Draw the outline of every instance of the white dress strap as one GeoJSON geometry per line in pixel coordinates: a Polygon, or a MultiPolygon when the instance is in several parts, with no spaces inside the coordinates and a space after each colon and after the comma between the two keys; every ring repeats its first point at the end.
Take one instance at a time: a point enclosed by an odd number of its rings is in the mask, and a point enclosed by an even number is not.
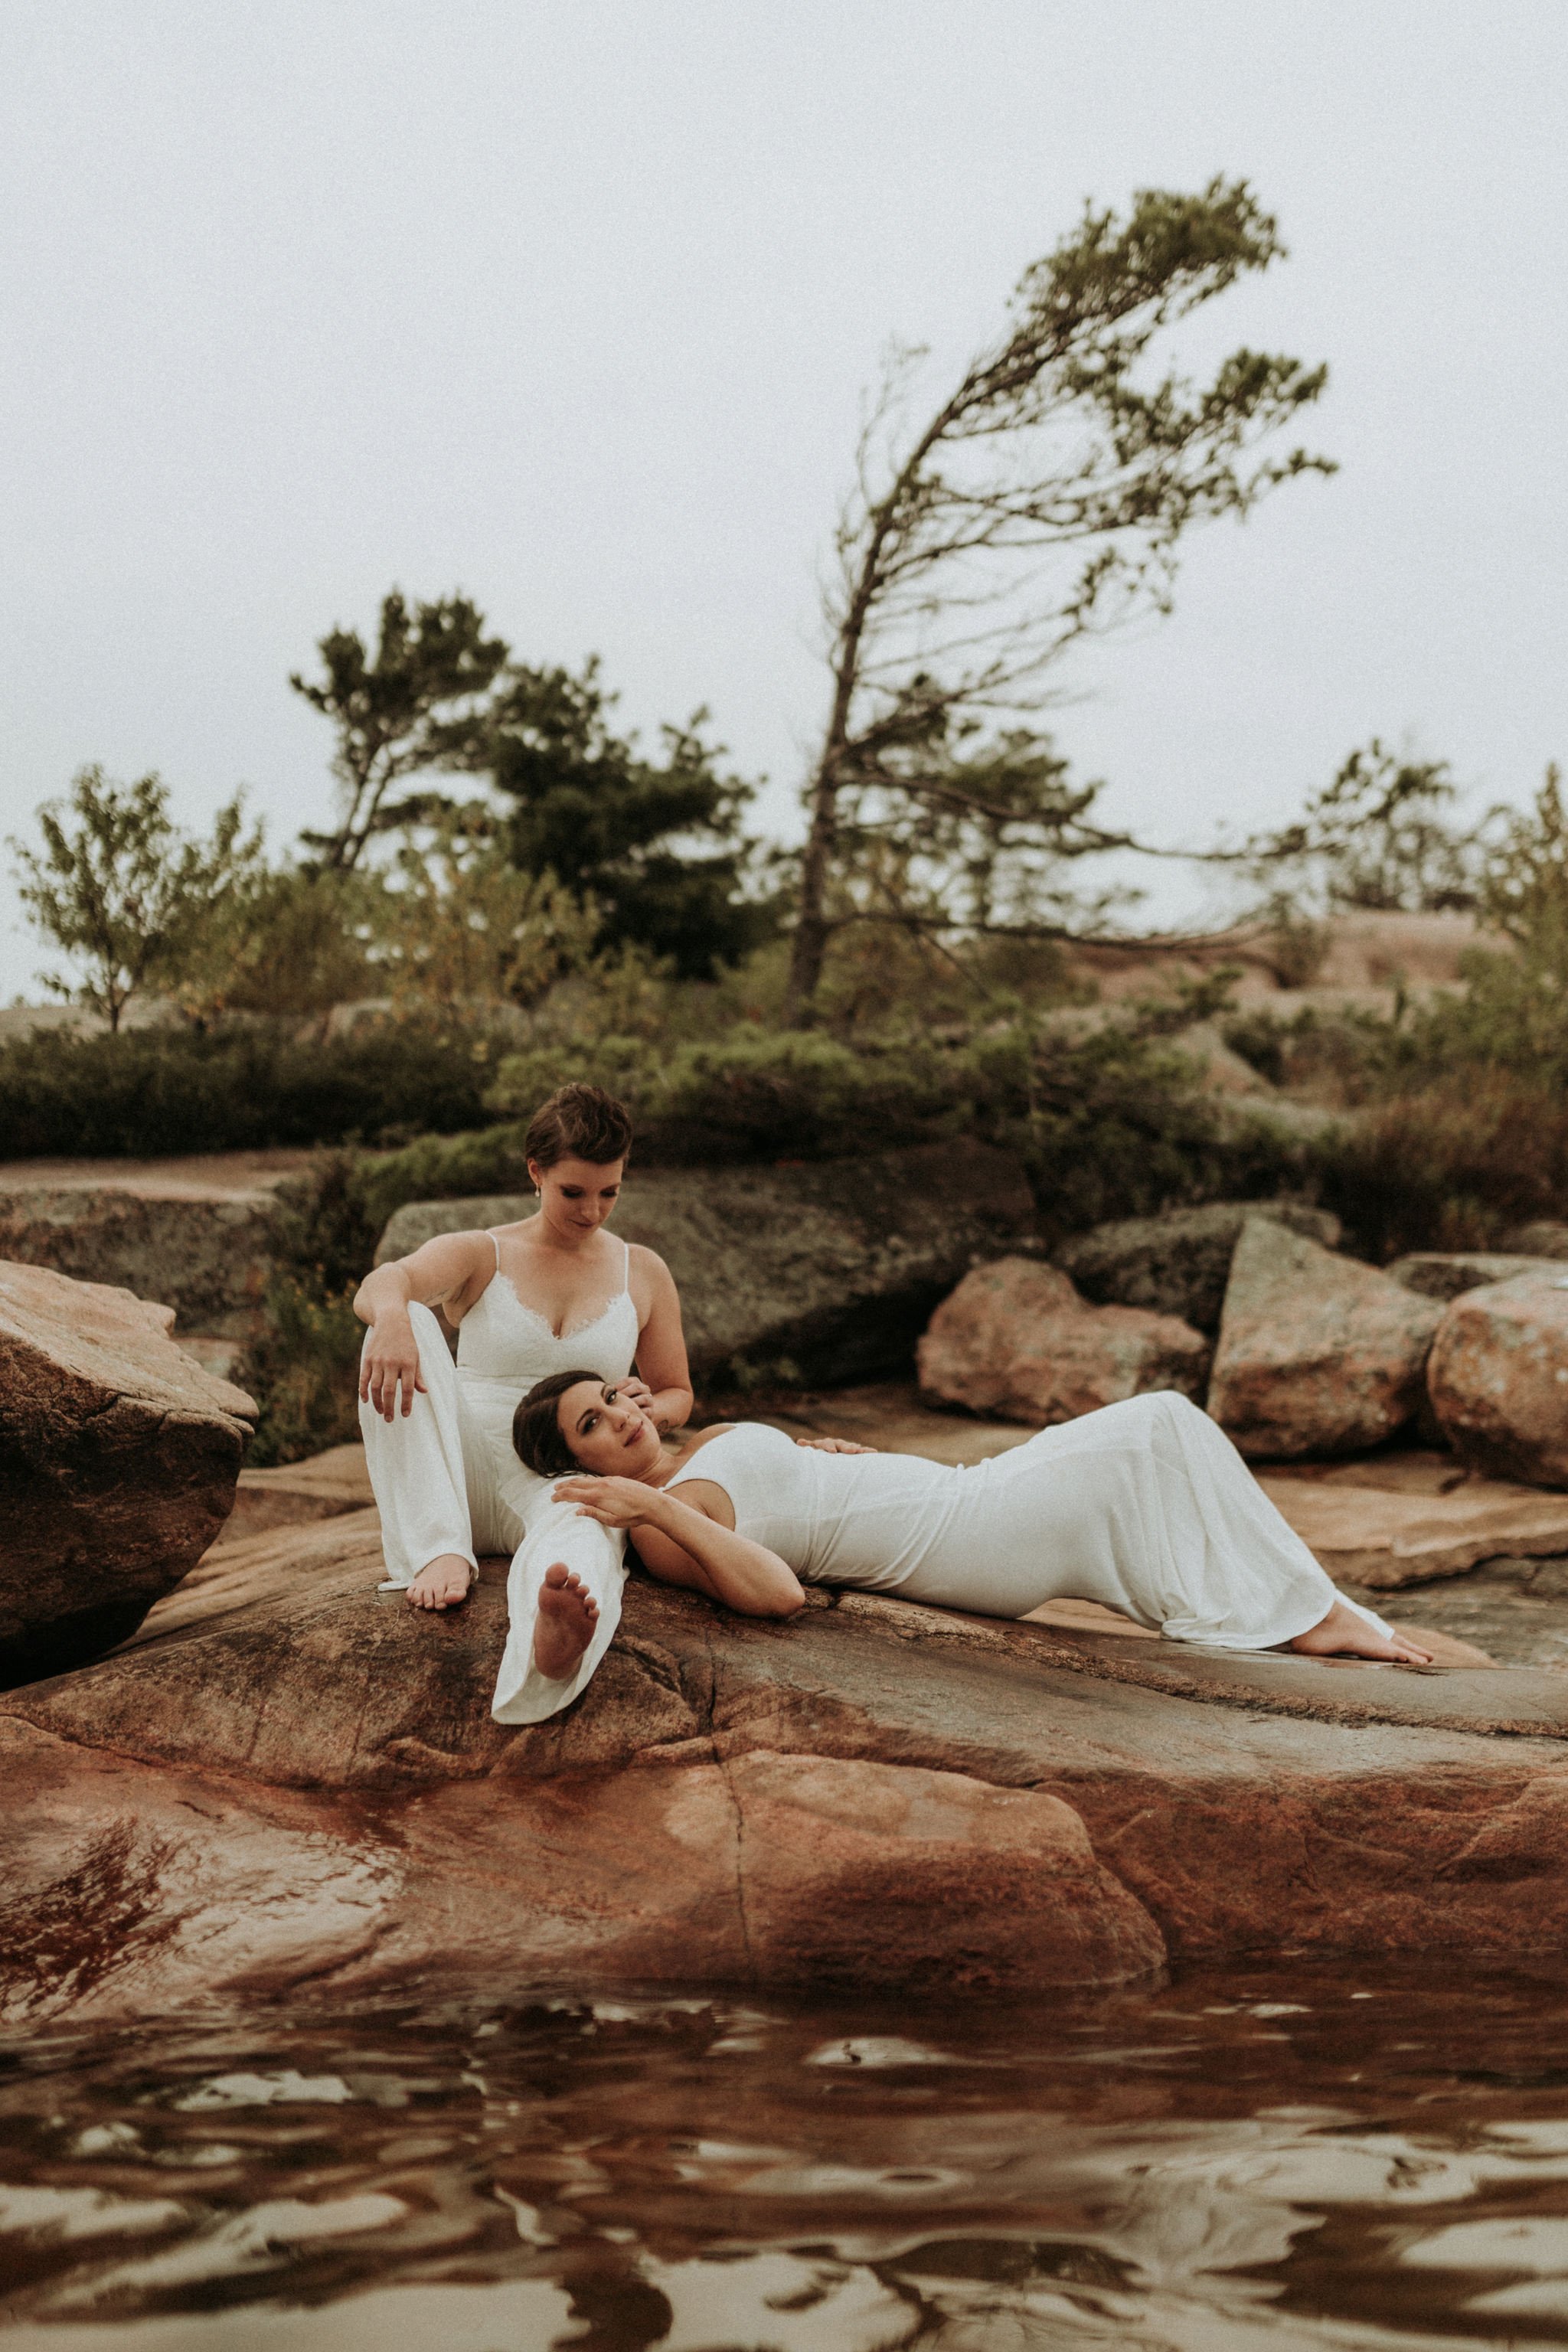
{"type": "Polygon", "coordinates": [[[625,1297],[629,1292],[629,1279],[630,1257],[629,1245],[623,1239],[624,1264],[623,1272],[623,1290],[621,1295],[625,1297]]]}
{"type": "Polygon", "coordinates": [[[489,1231],[489,1236],[491,1240],[495,1254],[496,1263],[495,1271],[498,1275],[500,1271],[500,1257],[499,1239],[493,1231],[489,1231]]]}

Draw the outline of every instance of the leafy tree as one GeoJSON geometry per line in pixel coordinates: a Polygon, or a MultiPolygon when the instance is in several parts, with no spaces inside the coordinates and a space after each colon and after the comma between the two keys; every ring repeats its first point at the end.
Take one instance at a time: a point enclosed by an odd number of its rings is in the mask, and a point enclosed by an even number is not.
{"type": "Polygon", "coordinates": [[[1511,940],[1531,971],[1549,977],[1561,988],[1568,988],[1568,812],[1564,812],[1560,769],[1552,763],[1530,812],[1500,808],[1491,814],[1496,828],[1480,877],[1479,908],[1484,925],[1511,940]]]}
{"type": "Polygon", "coordinates": [[[382,887],[376,877],[290,865],[269,868],[257,861],[216,898],[195,932],[171,991],[187,1016],[201,1027],[233,1011],[303,1018],[326,1013],[333,1005],[377,992],[380,982],[367,961],[382,887]]]}
{"type": "Polygon", "coordinates": [[[509,1002],[528,1008],[540,1001],[562,977],[589,961],[598,928],[597,909],[584,904],[548,873],[538,876],[518,870],[497,845],[483,843],[448,824],[427,849],[405,842],[398,852],[394,881],[381,900],[379,929],[382,975],[394,994],[449,1011],[509,1002]]]}
{"type": "Polygon", "coordinates": [[[775,928],[771,905],[749,894],[755,848],[742,829],[753,786],[722,771],[723,750],[705,740],[706,711],[698,711],[686,727],[663,726],[660,756],[650,759],[610,724],[615,699],[600,686],[596,660],[582,669],[513,667],[509,673],[479,760],[508,807],[499,830],[517,867],[534,876],[549,875],[601,910],[600,943],[634,944],[671,960],[679,976],[702,978],[743,956],[775,928]]]}
{"type": "Polygon", "coordinates": [[[856,485],[838,520],[835,579],[827,599],[831,685],[827,718],[810,782],[790,987],[792,1017],[809,1018],[834,929],[877,911],[864,861],[868,844],[926,867],[920,891],[881,908],[883,919],[933,925],[952,918],[930,880],[954,832],[960,869],[977,843],[981,870],[1013,896],[1000,920],[1041,930],[1066,924],[1059,859],[1130,843],[1089,824],[1092,792],[1073,792],[1032,726],[1052,667],[1083,637],[1171,601],[1177,542],[1192,525],[1220,515],[1244,516],[1278,482],[1330,464],[1303,451],[1256,461],[1249,452],[1320,396],[1327,373],[1289,358],[1237,350],[1200,386],[1166,366],[1147,378],[1144,364],[1163,331],[1282,253],[1275,226],[1243,184],[1215,180],[1198,195],[1142,192],[1124,219],[1092,208],[1059,247],[1024,273],[1004,329],[921,422],[913,406],[922,351],[896,351],[860,442],[856,485]]]}
{"type": "Polygon", "coordinates": [[[13,839],[19,894],[37,929],[86,968],[79,982],[55,972],[39,976],[50,991],[101,1014],[115,1032],[132,998],[151,987],[177,985],[184,962],[225,894],[256,874],[261,864],[261,832],[245,833],[239,794],[219,809],[210,839],[184,834],[169,816],[167,789],[154,772],[121,786],[94,764],[78,772],[64,806],[47,803],[37,814],[45,845],[41,854],[13,839]]]}
{"type": "Polygon", "coordinates": [[[331,764],[341,793],[340,822],[331,834],[308,833],[301,837],[331,870],[355,868],[373,838],[423,814],[422,803],[387,799],[394,785],[410,774],[469,763],[488,716],[491,691],[510,655],[505,640],[487,635],[484,617],[471,600],[458,594],[417,604],[411,614],[404,594],[395,589],[382,602],[378,640],[373,658],[357,631],[336,628],[318,642],[324,676],[315,682],[292,673],[290,686],[332,723],[338,745],[331,764]]]}
{"type": "Polygon", "coordinates": [[[1364,749],[1353,750],[1328,785],[1309,798],[1299,821],[1279,832],[1257,837],[1249,848],[1260,876],[1271,881],[1276,897],[1310,895],[1326,912],[1356,909],[1404,912],[1468,910],[1477,906],[1484,827],[1456,828],[1447,815],[1458,797],[1447,762],[1399,760],[1374,736],[1364,749]]]}

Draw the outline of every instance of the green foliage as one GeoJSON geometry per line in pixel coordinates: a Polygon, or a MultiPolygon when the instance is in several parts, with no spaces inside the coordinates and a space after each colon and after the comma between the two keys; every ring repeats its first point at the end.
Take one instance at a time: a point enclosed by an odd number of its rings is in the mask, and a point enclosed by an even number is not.
{"type": "Polygon", "coordinates": [[[1300,819],[1276,833],[1257,836],[1245,854],[1270,891],[1268,908],[1286,924],[1307,922],[1302,908],[1331,912],[1352,909],[1414,912],[1470,909],[1476,906],[1482,850],[1481,828],[1456,829],[1448,815],[1458,797],[1447,762],[1399,760],[1374,737],[1365,748],[1352,751],[1329,784],[1309,797],[1300,819]]]}
{"type": "Polygon", "coordinates": [[[368,958],[377,930],[382,892],[374,878],[329,869],[257,866],[240,876],[214,901],[195,933],[168,992],[187,1017],[207,1025],[232,1013],[304,1018],[325,1014],[335,1005],[377,993],[382,983],[368,958]]]}
{"type": "Polygon", "coordinates": [[[1215,180],[1199,194],[1139,193],[1125,217],[1088,209],[1075,231],[1023,275],[1001,332],[920,418],[913,405],[920,351],[898,354],[861,442],[855,490],[840,516],[828,609],[832,687],[827,724],[811,782],[791,984],[792,1018],[814,1012],[829,939],[846,922],[879,919],[947,929],[975,918],[1018,926],[1081,927],[1088,912],[1064,880],[1064,860],[1127,842],[1090,824],[1094,786],[1074,789],[1034,722],[1047,670],[1087,635],[1170,603],[1178,543],[1192,527],[1218,516],[1245,516],[1276,483],[1328,464],[1300,449],[1262,459],[1252,453],[1320,396],[1326,371],[1239,349],[1200,385],[1152,355],[1168,329],[1281,254],[1276,226],[1243,184],[1215,180]]]}
{"type": "Polygon", "coordinates": [[[264,1328],[237,1368],[236,1380],[256,1398],[258,1412],[255,1436],[247,1451],[247,1465],[259,1468],[306,1458],[358,1436],[357,1370],[364,1329],[352,1309],[353,1290],[324,1297],[305,1283],[278,1274],[268,1283],[263,1303],[264,1328]]]}
{"type": "Polygon", "coordinates": [[[45,845],[42,854],[12,840],[20,898],[37,929],[85,968],[80,981],[54,972],[44,976],[44,986],[102,1016],[115,1032],[131,1000],[151,987],[175,987],[216,907],[254,875],[261,865],[260,832],[245,835],[239,795],[219,810],[210,839],[182,833],[168,814],[168,791],[154,772],[121,786],[95,764],[78,772],[64,806],[47,803],[37,813],[45,845]]]}
{"type": "Polygon", "coordinates": [[[1531,812],[1500,811],[1495,814],[1502,830],[1492,843],[1480,880],[1479,908],[1483,925],[1512,940],[1533,983],[1556,995],[1568,986],[1568,819],[1563,805],[1560,772],[1554,764],[1550,767],[1531,812]]]}
{"type": "MultiPolygon", "coordinates": [[[[508,1124],[447,1136],[426,1135],[391,1152],[360,1156],[354,1167],[353,1197],[374,1246],[392,1213],[407,1201],[526,1192],[530,1187],[521,1125],[508,1124]]],[[[370,1255],[364,1255],[360,1271],[369,1266],[370,1255]]]]}
{"type": "Polygon", "coordinates": [[[682,977],[708,978],[716,966],[736,962],[776,928],[771,907],[750,893],[754,845],[743,834],[743,817],[755,788],[721,770],[723,751],[704,739],[707,713],[700,710],[686,726],[661,728],[661,756],[651,760],[609,723],[615,699],[599,684],[597,664],[591,659],[577,677],[565,669],[513,667],[497,700],[483,751],[476,757],[510,808],[501,820],[502,837],[515,864],[529,875],[549,875],[600,910],[599,944],[631,942],[670,962],[682,977]]]}
{"type": "Polygon", "coordinates": [[[306,834],[303,840],[330,869],[347,870],[358,865],[374,836],[410,821],[410,807],[386,798],[393,786],[409,774],[463,764],[482,725],[490,691],[510,653],[504,639],[485,636],[485,619],[472,601],[459,594],[418,604],[411,614],[402,592],[395,590],[383,599],[377,646],[373,657],[357,631],[336,627],[318,642],[323,675],[314,681],[292,673],[289,684],[332,724],[336,746],[331,766],[341,792],[340,820],[335,832],[306,834]]]}
{"type": "Polygon", "coordinates": [[[380,1139],[387,1132],[453,1131],[487,1123],[485,1096],[496,1068],[498,1042],[484,1032],[422,1022],[365,1021],[342,1036],[306,1040],[284,1024],[230,1024],[209,1033],[153,1028],[98,1035],[41,1031],[0,1044],[0,1129],[13,1156],[140,1156],[380,1139]]]}
{"type": "Polygon", "coordinates": [[[494,845],[479,842],[448,824],[438,827],[428,849],[405,841],[397,853],[392,884],[379,898],[375,928],[379,977],[395,998],[404,1003],[446,1013],[510,1003],[524,1008],[540,1003],[561,979],[590,961],[600,926],[597,908],[581,902],[548,872],[537,876],[518,870],[494,845]]]}

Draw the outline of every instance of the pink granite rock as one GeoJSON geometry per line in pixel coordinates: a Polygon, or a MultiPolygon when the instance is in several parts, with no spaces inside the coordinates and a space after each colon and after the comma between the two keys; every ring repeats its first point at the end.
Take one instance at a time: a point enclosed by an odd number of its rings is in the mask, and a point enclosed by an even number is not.
{"type": "Polygon", "coordinates": [[[1256,1459],[1346,1454],[1370,1449],[1405,1426],[1422,1406],[1426,1360],[1444,1310],[1366,1265],[1342,1257],[1276,1223],[1254,1217],[1245,1225],[1233,1258],[1208,1399],[1208,1410],[1246,1456],[1256,1459]]]}
{"type": "Polygon", "coordinates": [[[1568,1489],[1568,1273],[1534,1271],[1465,1293],[1451,1303],[1438,1331],[1428,1369],[1429,1393],[1438,1423],[1460,1457],[1480,1470],[1537,1486],[1568,1489]]]}
{"type": "Polygon", "coordinates": [[[974,1269],[938,1308],[917,1348],[920,1384],[928,1399],[1040,1426],[1053,1425],[1141,1393],[1173,1388],[1195,1400],[1201,1396],[1211,1349],[1203,1336],[1175,1318],[1132,1307],[1090,1307],[1058,1268],[1010,1256],[974,1269]]]}
{"type": "Polygon", "coordinates": [[[0,1488],[5,1503],[5,1541],[0,1552],[0,1680],[14,1682],[79,1663],[130,1633],[154,1601],[178,1581],[211,1543],[231,1508],[253,1402],[239,1390],[205,1371],[168,1337],[174,1311],[106,1286],[78,1282],[47,1269],[0,1261],[0,1488]]]}

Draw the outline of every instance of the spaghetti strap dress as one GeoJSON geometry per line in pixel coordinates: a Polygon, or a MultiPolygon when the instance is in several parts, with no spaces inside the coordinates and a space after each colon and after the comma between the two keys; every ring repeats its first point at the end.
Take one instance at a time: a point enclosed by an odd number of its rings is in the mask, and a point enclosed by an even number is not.
{"type": "MultiPolygon", "coordinates": [[[[1142,1395],[1041,1432],[1016,1448],[977,1465],[952,1467],[899,1454],[838,1454],[808,1450],[766,1424],[743,1423],[708,1441],[669,1485],[709,1480],[730,1496],[738,1531],[777,1553],[804,1581],[881,1591],[911,1600],[1003,1618],[1021,1618],[1047,1601],[1070,1597],[1099,1601],[1173,1639],[1235,1650],[1272,1648],[1306,1632],[1345,1598],[1264,1494],[1221,1429],[1186,1398],[1173,1391],[1142,1395]]],[[[1347,1601],[1369,1623],[1386,1633],[1383,1620],[1347,1601]]]]}

